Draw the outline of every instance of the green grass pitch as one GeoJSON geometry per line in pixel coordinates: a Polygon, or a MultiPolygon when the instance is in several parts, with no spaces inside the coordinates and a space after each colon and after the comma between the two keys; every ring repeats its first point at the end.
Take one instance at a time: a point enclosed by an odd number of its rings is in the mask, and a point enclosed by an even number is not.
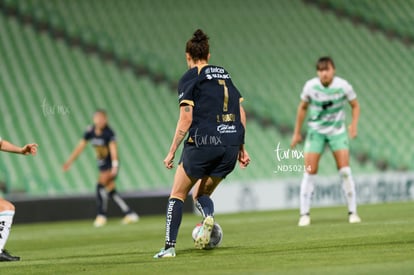
{"type": "Polygon", "coordinates": [[[177,257],[172,259],[153,259],[152,256],[163,246],[164,230],[164,216],[143,217],[139,223],[126,226],[120,225],[120,219],[111,219],[106,227],[97,229],[92,227],[92,221],[84,221],[17,225],[13,227],[7,248],[14,253],[22,257],[22,261],[13,263],[0,263],[0,274],[7,274],[209,274],[410,274],[414,274],[414,225],[413,202],[360,206],[359,211],[364,223],[348,225],[345,207],[312,209],[312,225],[307,228],[297,228],[298,210],[241,213],[215,216],[225,232],[222,247],[210,251],[194,250],[190,232],[200,219],[197,215],[188,214],[184,216],[178,240],[177,257]]]}

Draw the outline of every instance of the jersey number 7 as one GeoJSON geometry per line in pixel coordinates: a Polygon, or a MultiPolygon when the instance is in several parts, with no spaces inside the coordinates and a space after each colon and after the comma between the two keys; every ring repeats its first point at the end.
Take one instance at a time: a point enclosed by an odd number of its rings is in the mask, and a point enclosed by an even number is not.
{"type": "Polygon", "coordinates": [[[229,97],[228,88],[226,85],[225,80],[221,79],[218,80],[219,85],[223,86],[224,90],[224,97],[223,108],[223,112],[227,112],[228,110],[228,101],[229,97]]]}

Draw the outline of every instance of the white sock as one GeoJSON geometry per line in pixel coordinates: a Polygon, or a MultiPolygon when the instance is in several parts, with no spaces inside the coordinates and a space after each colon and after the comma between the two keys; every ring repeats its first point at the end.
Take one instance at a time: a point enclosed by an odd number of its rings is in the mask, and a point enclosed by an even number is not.
{"type": "Polygon", "coordinates": [[[309,214],[310,210],[311,203],[311,199],[313,194],[314,186],[314,180],[316,175],[312,175],[305,172],[301,183],[300,192],[300,214],[302,215],[309,214]]]}
{"type": "Polygon", "coordinates": [[[13,219],[14,213],[16,212],[9,210],[4,211],[0,212],[0,252],[2,252],[4,248],[8,238],[10,231],[13,219]]]}
{"type": "Polygon", "coordinates": [[[350,167],[344,167],[339,170],[339,174],[342,182],[342,186],[348,205],[348,211],[351,213],[356,213],[357,211],[356,196],[355,184],[352,176],[350,167]]]}

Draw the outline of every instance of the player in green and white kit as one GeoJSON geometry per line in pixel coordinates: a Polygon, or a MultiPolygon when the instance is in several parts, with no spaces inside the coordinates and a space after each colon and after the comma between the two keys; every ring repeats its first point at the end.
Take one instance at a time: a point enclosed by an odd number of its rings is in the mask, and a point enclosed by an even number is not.
{"type": "Polygon", "coordinates": [[[327,143],[333,153],[342,183],[343,190],[347,199],[349,218],[349,223],[357,223],[362,222],[357,213],[355,186],[349,165],[349,150],[348,137],[355,138],[357,134],[357,126],[360,110],[356,95],[351,85],[345,80],[339,77],[335,76],[335,66],[333,60],[329,57],[321,57],[318,61],[316,65],[318,76],[306,82],[301,95],[301,101],[298,107],[296,122],[291,144],[292,148],[302,140],[300,132],[304,120],[308,112],[308,129],[304,149],[304,159],[307,170],[304,174],[301,185],[300,192],[300,215],[299,226],[306,226],[310,225],[310,211],[311,199],[314,188],[315,177],[317,173],[319,160],[327,143]],[[347,130],[345,124],[345,114],[344,107],[348,101],[352,109],[352,121],[347,130]]]}

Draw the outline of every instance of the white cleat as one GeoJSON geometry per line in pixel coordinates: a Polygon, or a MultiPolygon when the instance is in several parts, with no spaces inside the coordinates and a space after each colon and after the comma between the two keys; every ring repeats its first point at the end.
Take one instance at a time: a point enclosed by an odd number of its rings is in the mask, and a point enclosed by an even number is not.
{"type": "Polygon", "coordinates": [[[161,251],[153,256],[153,258],[171,258],[176,257],[175,248],[173,247],[170,248],[166,250],[165,249],[161,249],[161,251]]]}
{"type": "Polygon", "coordinates": [[[210,241],[212,230],[214,226],[214,219],[212,216],[208,216],[204,219],[203,224],[198,233],[197,237],[195,241],[195,247],[199,249],[203,249],[206,245],[207,246],[210,241]]]}
{"type": "Polygon", "coordinates": [[[299,218],[298,226],[302,227],[307,226],[309,226],[311,222],[311,220],[310,215],[306,214],[305,215],[301,215],[300,220],[299,218]]]}
{"type": "Polygon", "coordinates": [[[129,224],[135,223],[139,221],[139,216],[135,213],[131,213],[126,215],[125,216],[122,220],[122,224],[126,225],[129,224]]]}
{"type": "Polygon", "coordinates": [[[355,223],[359,223],[361,222],[361,218],[355,213],[350,213],[349,216],[349,223],[353,224],[355,223]]]}
{"type": "Polygon", "coordinates": [[[98,228],[99,227],[103,227],[107,222],[107,218],[103,215],[97,215],[96,219],[95,220],[93,225],[98,228]]]}

